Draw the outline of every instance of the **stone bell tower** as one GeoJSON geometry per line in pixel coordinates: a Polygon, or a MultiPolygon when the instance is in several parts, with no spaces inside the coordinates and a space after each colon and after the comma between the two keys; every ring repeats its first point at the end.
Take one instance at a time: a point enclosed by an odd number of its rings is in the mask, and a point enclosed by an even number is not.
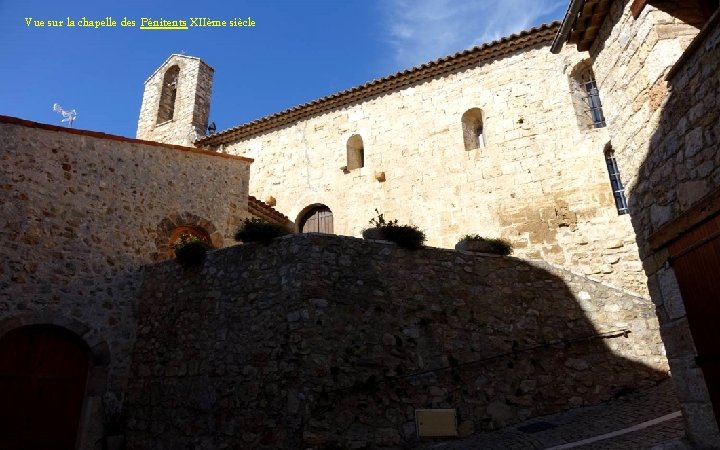
{"type": "Polygon", "coordinates": [[[192,146],[195,139],[205,135],[208,123],[213,73],[213,69],[199,58],[177,54],[173,54],[146,80],[136,136],[140,139],[187,146],[192,146]]]}

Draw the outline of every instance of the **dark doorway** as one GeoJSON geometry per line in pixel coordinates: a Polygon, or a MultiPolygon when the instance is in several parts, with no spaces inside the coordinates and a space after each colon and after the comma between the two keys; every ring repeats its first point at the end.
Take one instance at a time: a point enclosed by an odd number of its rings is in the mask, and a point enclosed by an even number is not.
{"type": "Polygon", "coordinates": [[[311,233],[309,232],[333,234],[333,215],[330,209],[324,205],[317,205],[312,207],[303,214],[298,222],[300,232],[305,233],[311,233]]]}
{"type": "Polygon", "coordinates": [[[697,364],[702,369],[713,406],[716,418],[720,426],[720,345],[720,328],[717,324],[720,320],[720,216],[716,216],[686,233],[669,247],[672,266],[676,275],[685,306],[689,325],[698,354],[696,358],[697,364]]]}
{"type": "Polygon", "coordinates": [[[76,440],[89,365],[89,352],[77,336],[60,327],[47,325],[34,325],[20,328],[9,333],[0,340],[0,448],[7,450],[75,450],[76,440]]]}

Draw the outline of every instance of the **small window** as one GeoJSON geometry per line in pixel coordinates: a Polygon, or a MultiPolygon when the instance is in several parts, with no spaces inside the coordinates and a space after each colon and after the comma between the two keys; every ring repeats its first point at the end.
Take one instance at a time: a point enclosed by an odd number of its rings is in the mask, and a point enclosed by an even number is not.
{"type": "Polygon", "coordinates": [[[579,125],[581,129],[604,128],[606,124],[596,80],[589,61],[583,61],[576,66],[571,75],[571,90],[574,105],[579,125]]]}
{"type": "Polygon", "coordinates": [[[174,111],[177,94],[177,87],[179,72],[180,68],[176,65],[169,68],[164,75],[163,80],[157,118],[157,125],[171,120],[174,118],[174,111]]]}
{"type": "Polygon", "coordinates": [[[461,119],[462,125],[465,150],[481,149],[485,147],[485,138],[483,125],[482,112],[479,108],[472,108],[464,113],[461,119]]]}
{"type": "Polygon", "coordinates": [[[583,79],[582,83],[586,94],[586,103],[594,128],[601,128],[606,126],[604,115],[602,109],[602,105],[600,100],[599,93],[595,79],[591,72],[582,75],[583,79]]]}
{"type": "Polygon", "coordinates": [[[628,213],[628,206],[624,188],[617,163],[612,148],[607,148],[605,151],[605,158],[616,207],[619,215],[623,215],[628,213]]]}
{"type": "Polygon", "coordinates": [[[356,134],[350,137],[347,142],[347,169],[348,171],[364,167],[364,146],[363,141],[361,136],[356,134]]]}

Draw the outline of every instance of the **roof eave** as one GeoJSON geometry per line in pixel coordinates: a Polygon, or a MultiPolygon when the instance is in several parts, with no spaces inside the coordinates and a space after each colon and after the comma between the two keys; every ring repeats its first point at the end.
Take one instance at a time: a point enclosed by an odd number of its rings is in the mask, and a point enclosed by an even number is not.
{"type": "Polygon", "coordinates": [[[567,40],[570,33],[579,13],[585,2],[585,0],[571,0],[559,29],[551,45],[551,52],[557,54],[561,51],[562,47],[567,40]]]}

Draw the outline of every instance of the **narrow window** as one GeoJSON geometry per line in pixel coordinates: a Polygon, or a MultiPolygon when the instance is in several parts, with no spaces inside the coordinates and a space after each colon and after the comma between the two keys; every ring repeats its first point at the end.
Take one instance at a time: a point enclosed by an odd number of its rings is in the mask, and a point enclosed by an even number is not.
{"type": "Polygon", "coordinates": [[[363,141],[361,136],[356,134],[350,137],[347,142],[347,169],[348,171],[364,167],[364,146],[363,141]]]}
{"type": "Polygon", "coordinates": [[[465,149],[468,150],[480,149],[484,148],[486,143],[485,140],[482,115],[482,111],[478,108],[472,108],[464,113],[461,119],[465,149]]]}
{"type": "Polygon", "coordinates": [[[579,127],[584,130],[606,127],[599,91],[590,62],[587,60],[578,64],[573,70],[570,77],[571,93],[579,127]]]}
{"type": "Polygon", "coordinates": [[[582,81],[586,94],[586,102],[594,128],[601,128],[606,126],[605,120],[597,86],[594,76],[591,71],[589,71],[582,74],[582,81]]]}
{"type": "Polygon", "coordinates": [[[628,207],[624,187],[622,183],[620,174],[613,150],[609,147],[605,152],[605,158],[616,207],[619,215],[628,214],[628,207]]]}
{"type": "Polygon", "coordinates": [[[164,75],[157,117],[157,125],[173,119],[174,117],[174,111],[177,92],[177,86],[179,71],[179,67],[176,65],[169,68],[164,75]]]}

